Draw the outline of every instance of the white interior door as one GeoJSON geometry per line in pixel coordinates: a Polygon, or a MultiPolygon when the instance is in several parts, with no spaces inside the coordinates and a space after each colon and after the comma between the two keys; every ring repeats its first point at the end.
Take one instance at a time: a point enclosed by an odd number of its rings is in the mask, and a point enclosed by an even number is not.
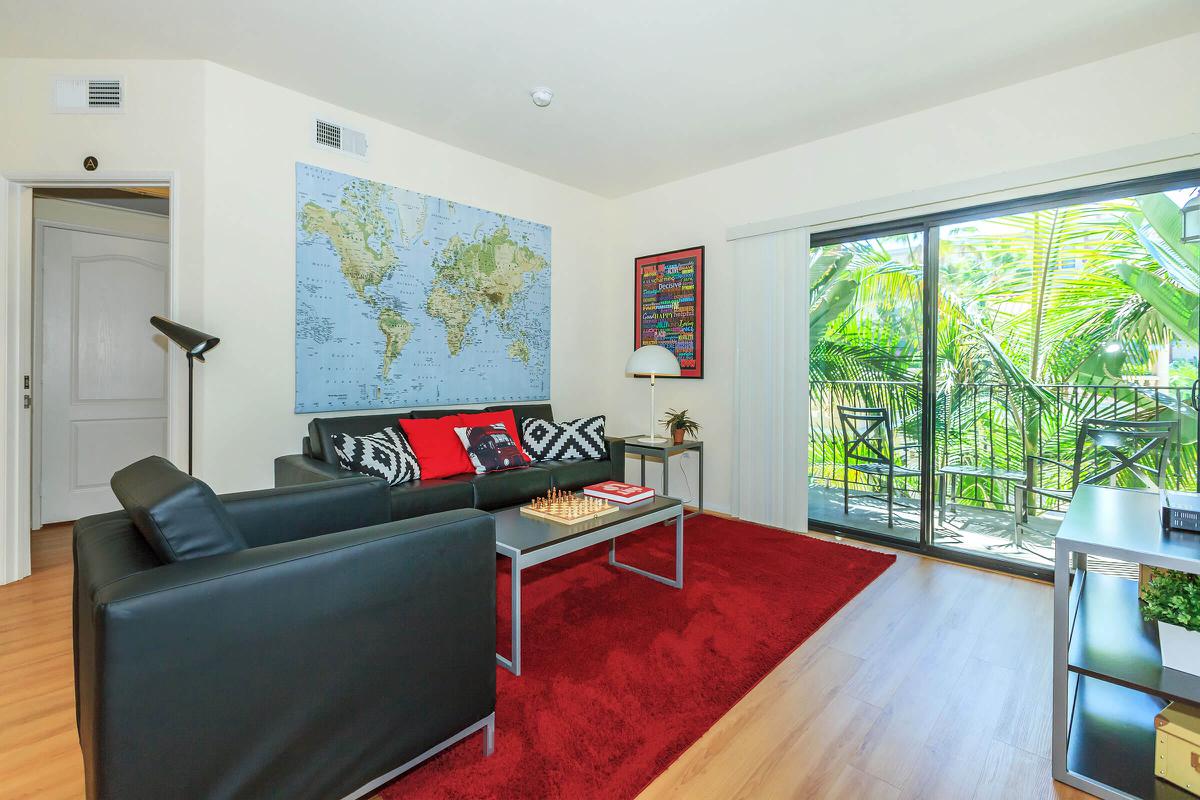
{"type": "Polygon", "coordinates": [[[168,300],[168,248],[164,242],[48,226],[42,228],[41,268],[42,272],[41,447],[41,519],[45,523],[71,520],[120,508],[108,485],[113,472],[147,455],[167,453],[167,342],[148,322],[152,314],[166,315],[168,300]]]}

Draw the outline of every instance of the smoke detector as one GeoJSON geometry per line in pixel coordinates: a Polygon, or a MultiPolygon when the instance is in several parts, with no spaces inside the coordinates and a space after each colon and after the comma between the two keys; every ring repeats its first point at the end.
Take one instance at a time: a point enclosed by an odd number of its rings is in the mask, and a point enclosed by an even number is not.
{"type": "Polygon", "coordinates": [[[534,87],[530,92],[531,99],[536,106],[542,108],[549,106],[552,102],[553,96],[552,90],[546,87],[534,87]]]}

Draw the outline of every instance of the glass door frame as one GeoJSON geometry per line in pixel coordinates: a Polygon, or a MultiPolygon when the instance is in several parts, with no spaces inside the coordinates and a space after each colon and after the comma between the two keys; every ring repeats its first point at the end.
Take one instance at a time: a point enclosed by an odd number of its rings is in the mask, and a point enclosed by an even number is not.
{"type": "Polygon", "coordinates": [[[923,233],[922,333],[920,487],[920,536],[918,542],[829,523],[810,518],[809,527],[814,530],[876,543],[949,561],[1049,582],[1053,581],[1053,565],[1040,566],[945,546],[935,543],[936,435],[938,289],[940,273],[940,229],[947,225],[1007,215],[1200,186],[1200,168],[1154,176],[1083,187],[916,216],[875,224],[815,232],[810,236],[810,248],[890,235],[923,233]]]}
{"type": "MultiPolygon", "coordinates": [[[[927,358],[927,325],[929,294],[924,287],[928,277],[928,245],[925,237],[927,225],[907,220],[901,220],[894,223],[815,234],[810,237],[810,252],[818,247],[872,239],[921,234],[922,276],[920,317],[922,321],[921,334],[921,363],[923,374],[927,358]]],[[[916,552],[922,551],[927,517],[926,509],[925,481],[923,476],[920,480],[918,536],[916,540],[897,534],[890,534],[809,517],[808,522],[810,529],[840,536],[878,543],[891,547],[916,552]]],[[[921,421],[920,467],[923,475],[927,468],[925,462],[927,449],[924,439],[926,426],[925,399],[929,384],[922,378],[920,391],[922,400],[921,421]]]]}

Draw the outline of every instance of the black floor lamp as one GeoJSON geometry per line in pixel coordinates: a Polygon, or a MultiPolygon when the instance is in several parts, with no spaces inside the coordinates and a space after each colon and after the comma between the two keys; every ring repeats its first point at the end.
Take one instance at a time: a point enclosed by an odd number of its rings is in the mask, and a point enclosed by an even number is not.
{"type": "Polygon", "coordinates": [[[185,351],[188,367],[188,473],[192,475],[193,407],[193,376],[194,360],[205,361],[204,353],[216,347],[220,339],[159,316],[152,316],[150,321],[152,325],[185,351]]]}

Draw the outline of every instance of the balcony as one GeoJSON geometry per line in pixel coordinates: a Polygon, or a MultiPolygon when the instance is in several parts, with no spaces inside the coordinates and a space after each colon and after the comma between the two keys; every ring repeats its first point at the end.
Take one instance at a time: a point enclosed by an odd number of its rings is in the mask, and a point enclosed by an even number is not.
{"type": "MultiPolygon", "coordinates": [[[[1072,469],[1082,419],[1178,421],[1167,449],[1165,489],[1196,491],[1197,485],[1196,416],[1188,388],[1128,383],[1113,385],[983,383],[939,386],[935,412],[934,471],[945,481],[944,494],[935,490],[934,535],[935,544],[1046,567],[1052,562],[1054,537],[1068,501],[1022,491],[1025,484],[1071,496],[1073,478],[1072,469]],[[954,479],[941,473],[946,467],[965,466],[1016,473],[1009,480],[961,475],[954,479]],[[1018,520],[1016,502],[1020,490],[1026,507],[1018,520]],[[1065,465],[1032,459],[1028,456],[1039,456],[1065,465]]],[[[896,479],[891,527],[881,478],[843,467],[846,436],[839,421],[838,406],[874,407],[888,410],[897,463],[919,469],[921,447],[921,385],[914,381],[812,381],[810,385],[809,517],[832,526],[918,541],[920,518],[919,478],[896,479]],[[849,488],[848,510],[843,492],[849,488]]],[[[1082,476],[1102,471],[1106,453],[1086,449],[1081,458],[1082,476]]],[[[1110,484],[1140,488],[1139,482],[1122,473],[1107,480],[1110,484]]]]}

